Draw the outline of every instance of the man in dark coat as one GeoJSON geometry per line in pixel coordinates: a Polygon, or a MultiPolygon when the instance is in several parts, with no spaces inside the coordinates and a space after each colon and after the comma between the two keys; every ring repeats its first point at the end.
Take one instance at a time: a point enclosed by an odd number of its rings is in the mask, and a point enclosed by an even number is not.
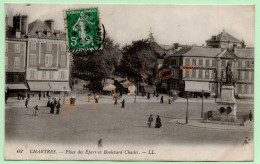
{"type": "Polygon", "coordinates": [[[161,96],[161,98],[160,102],[163,103],[164,101],[163,100],[163,96],[161,96]]]}
{"type": "Polygon", "coordinates": [[[158,116],[160,115],[157,115],[155,128],[160,128],[162,126],[160,117],[158,116]]]}
{"type": "Polygon", "coordinates": [[[56,107],[57,111],[56,109],[56,114],[59,115],[60,104],[59,101],[56,107]]]}
{"type": "Polygon", "coordinates": [[[51,103],[50,98],[48,98],[47,107],[51,107],[50,106],[51,103]]]}
{"type": "Polygon", "coordinates": [[[148,124],[150,129],[151,127],[151,125],[153,121],[153,116],[151,114],[148,119],[148,124]]]}
{"type": "Polygon", "coordinates": [[[249,118],[251,122],[253,117],[251,110],[250,109],[249,118]]]}
{"type": "Polygon", "coordinates": [[[28,103],[29,99],[27,98],[25,102],[26,109],[28,107],[28,103]]]}
{"type": "Polygon", "coordinates": [[[125,99],[123,99],[122,103],[121,101],[122,105],[122,108],[126,107],[125,106],[125,99]]]}
{"type": "Polygon", "coordinates": [[[54,109],[55,107],[53,101],[51,101],[50,106],[51,110],[50,111],[51,114],[54,114],[54,109]]]}
{"type": "Polygon", "coordinates": [[[41,92],[39,92],[39,99],[40,101],[42,94],[41,96],[41,92]]]}
{"type": "Polygon", "coordinates": [[[147,99],[150,99],[150,92],[148,92],[147,97],[147,99]]]}
{"type": "Polygon", "coordinates": [[[117,105],[117,97],[115,97],[115,100],[114,105],[117,105]]]}

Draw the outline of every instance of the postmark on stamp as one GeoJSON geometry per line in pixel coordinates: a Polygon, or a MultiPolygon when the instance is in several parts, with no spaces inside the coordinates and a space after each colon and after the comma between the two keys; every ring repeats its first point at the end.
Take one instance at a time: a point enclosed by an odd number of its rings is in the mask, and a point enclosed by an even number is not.
{"type": "Polygon", "coordinates": [[[85,50],[95,50],[100,49],[102,44],[102,40],[100,24],[99,17],[98,8],[85,8],[87,9],[82,9],[66,10],[65,13],[65,21],[67,29],[67,31],[68,47],[70,52],[73,52],[85,50]]]}

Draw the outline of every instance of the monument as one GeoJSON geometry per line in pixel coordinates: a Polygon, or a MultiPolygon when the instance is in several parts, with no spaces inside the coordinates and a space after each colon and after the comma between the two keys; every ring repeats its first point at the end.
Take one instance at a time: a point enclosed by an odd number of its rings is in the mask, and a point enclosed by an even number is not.
{"type": "Polygon", "coordinates": [[[211,119],[214,120],[218,121],[235,122],[237,119],[237,102],[234,95],[235,91],[235,89],[233,83],[233,76],[230,64],[228,62],[226,69],[226,82],[223,83],[221,87],[221,92],[220,99],[219,97],[216,101],[217,105],[217,111],[212,111],[212,114],[210,114],[211,119]]]}

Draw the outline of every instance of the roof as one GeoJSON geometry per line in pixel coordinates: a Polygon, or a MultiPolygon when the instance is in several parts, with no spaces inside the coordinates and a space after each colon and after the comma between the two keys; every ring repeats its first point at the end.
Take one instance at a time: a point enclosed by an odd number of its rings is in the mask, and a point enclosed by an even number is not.
{"type": "Polygon", "coordinates": [[[42,21],[38,19],[38,20],[33,21],[33,22],[28,25],[28,33],[29,37],[45,38],[56,39],[63,39],[63,41],[66,37],[64,36],[66,35],[61,33],[59,37],[58,38],[55,34],[59,33],[58,32],[56,29],[55,31],[50,33],[50,36],[47,36],[47,34],[43,32],[49,31],[50,32],[51,30],[49,26],[48,27],[47,23],[42,21]],[[41,32],[41,36],[40,36],[36,33],[41,32]]]}
{"type": "Polygon", "coordinates": [[[151,49],[157,53],[160,54],[161,57],[164,53],[164,51],[156,42],[152,42],[151,45],[151,49]]]}
{"type": "Polygon", "coordinates": [[[216,39],[209,38],[211,39],[207,40],[207,42],[210,41],[227,41],[240,43],[241,41],[230,34],[224,31],[224,30],[216,36],[216,39]]]}
{"type": "Polygon", "coordinates": [[[163,49],[167,50],[175,46],[173,45],[166,45],[160,44],[159,46],[163,49]]]}
{"type": "Polygon", "coordinates": [[[182,55],[182,56],[197,57],[215,57],[222,52],[221,49],[222,48],[214,48],[198,47],[192,47],[190,50],[183,54],[182,55]]]}
{"type": "MultiPolygon", "coordinates": [[[[20,34],[20,38],[17,38],[18,39],[25,39],[29,37],[30,38],[36,38],[49,39],[62,40],[66,40],[66,36],[65,33],[63,33],[57,30],[54,30],[54,32],[51,32],[49,26],[44,22],[38,19],[34,21],[28,25],[28,33],[26,34],[20,34]],[[49,31],[50,32],[50,36],[47,36],[47,31],[49,31]],[[39,37],[38,33],[40,30],[41,34],[39,37]],[[59,36],[55,35],[59,33],[59,36]]],[[[13,27],[9,26],[7,26],[6,29],[6,37],[9,38],[16,38],[15,30],[14,32],[13,27]]]]}
{"type": "Polygon", "coordinates": [[[238,56],[240,58],[254,58],[254,48],[237,48],[237,50],[235,52],[236,56],[238,56]]]}
{"type": "Polygon", "coordinates": [[[181,56],[186,57],[210,57],[214,58],[216,57],[231,58],[235,57],[242,58],[254,58],[254,48],[237,48],[234,52],[228,49],[215,48],[205,47],[188,47],[184,48],[170,56],[168,57],[177,57],[181,56]]]}

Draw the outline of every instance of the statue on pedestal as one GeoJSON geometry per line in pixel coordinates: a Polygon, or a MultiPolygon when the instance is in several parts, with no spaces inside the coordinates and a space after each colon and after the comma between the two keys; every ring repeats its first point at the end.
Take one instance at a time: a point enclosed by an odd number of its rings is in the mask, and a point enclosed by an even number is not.
{"type": "Polygon", "coordinates": [[[228,63],[226,69],[226,84],[227,84],[231,85],[233,81],[233,74],[231,68],[230,63],[228,63]]]}

